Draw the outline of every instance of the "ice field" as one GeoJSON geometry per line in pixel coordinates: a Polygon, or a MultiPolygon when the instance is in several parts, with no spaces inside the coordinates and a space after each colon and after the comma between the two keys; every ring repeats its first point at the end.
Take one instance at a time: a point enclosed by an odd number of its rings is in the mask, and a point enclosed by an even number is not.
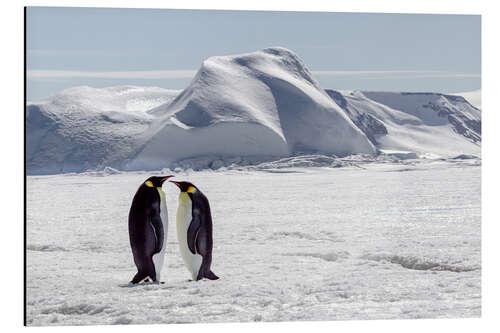
{"type": "Polygon", "coordinates": [[[481,173],[480,160],[419,160],[396,163],[369,163],[339,168],[288,168],[260,170],[244,169],[177,173],[175,180],[190,180],[210,199],[214,223],[213,270],[220,280],[192,282],[179,254],[175,226],[178,190],[173,184],[164,184],[168,203],[169,224],[165,265],[162,271],[163,285],[126,286],[136,272],[129,244],[127,218],[132,198],[140,184],[153,173],[133,172],[112,174],[96,173],[43,176],[28,176],[27,182],[27,325],[49,325],[120,324],[376,319],[477,317],[481,315],[481,173]]]}

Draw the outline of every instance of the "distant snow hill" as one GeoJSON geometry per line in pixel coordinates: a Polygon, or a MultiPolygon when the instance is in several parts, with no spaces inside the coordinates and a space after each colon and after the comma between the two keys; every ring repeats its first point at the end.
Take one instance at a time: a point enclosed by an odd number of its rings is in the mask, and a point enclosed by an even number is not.
{"type": "Polygon", "coordinates": [[[97,89],[88,87],[76,87],[64,90],[47,100],[27,104],[27,174],[48,174],[102,169],[109,167],[121,170],[150,170],[170,167],[181,160],[201,158],[209,161],[221,158],[245,158],[255,160],[266,160],[306,153],[346,155],[353,154],[377,155],[381,149],[403,150],[421,154],[430,153],[442,156],[455,156],[461,154],[480,155],[481,127],[480,111],[472,106],[462,97],[437,94],[425,94],[354,92],[323,90],[300,59],[289,50],[277,47],[243,55],[214,57],[205,60],[186,90],[179,91],[150,87],[125,86],[97,89]]]}
{"type": "Polygon", "coordinates": [[[481,111],[473,106],[461,96],[449,95],[434,93],[413,93],[341,91],[325,90],[364,133],[377,148],[384,150],[400,150],[414,152],[420,155],[436,155],[446,157],[462,154],[481,155],[481,111]]]}
{"type": "Polygon", "coordinates": [[[454,93],[453,95],[461,96],[463,97],[471,104],[475,107],[480,109],[482,108],[481,95],[481,88],[477,90],[464,92],[454,93]]]}

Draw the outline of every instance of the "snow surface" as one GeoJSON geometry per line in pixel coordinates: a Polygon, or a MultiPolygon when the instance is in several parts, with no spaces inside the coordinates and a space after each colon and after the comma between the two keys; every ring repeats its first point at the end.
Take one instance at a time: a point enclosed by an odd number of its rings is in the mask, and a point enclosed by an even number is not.
{"type": "Polygon", "coordinates": [[[42,174],[81,171],[109,166],[117,167],[132,154],[140,148],[144,140],[142,134],[147,130],[155,117],[146,112],[154,107],[171,101],[179,92],[160,88],[150,87],[120,86],[107,88],[78,87],[67,89],[42,102],[28,104],[26,114],[27,118],[26,122],[27,132],[26,143],[27,151],[26,156],[28,173],[42,174]]]}
{"type": "Polygon", "coordinates": [[[155,133],[137,155],[127,164],[126,169],[156,169],[171,165],[174,161],[200,156],[282,156],[299,151],[316,151],[341,154],[362,153],[374,154],[376,150],[363,133],[325,93],[299,58],[289,50],[278,47],[241,55],[212,57],[204,61],[200,69],[191,83],[168,107],[159,107],[155,113],[164,115],[165,119],[157,123],[151,131],[155,133]]]}
{"type": "Polygon", "coordinates": [[[452,95],[456,95],[464,97],[467,101],[477,108],[482,110],[481,95],[481,89],[477,89],[479,90],[464,92],[459,93],[455,93],[452,95]]]}
{"type": "MultiPolygon", "coordinates": [[[[182,262],[174,231],[168,235],[162,285],[125,286],[135,273],[128,237],[127,216],[132,198],[139,184],[153,173],[143,172],[120,172],[112,168],[88,173],[27,177],[27,325],[133,324],[211,322],[473,317],[481,316],[480,160],[472,157],[445,160],[397,159],[384,154],[375,161],[359,156],[339,159],[320,155],[292,157],[252,166],[221,167],[218,171],[177,171],[175,180],[191,180],[206,194],[211,203],[214,223],[213,271],[222,278],[216,281],[187,282],[190,277],[182,262]],[[330,163],[330,167],[313,167],[330,163]]],[[[178,191],[171,183],[164,186],[169,210],[169,221],[175,221],[178,191]]],[[[173,174],[168,169],[154,174],[173,174]]]]}
{"type": "Polygon", "coordinates": [[[466,101],[461,97],[431,93],[362,92],[358,91],[333,91],[326,91],[343,107],[356,124],[360,127],[381,151],[390,150],[398,150],[411,152],[420,156],[431,154],[442,157],[450,157],[462,154],[481,155],[481,112],[466,101]]]}

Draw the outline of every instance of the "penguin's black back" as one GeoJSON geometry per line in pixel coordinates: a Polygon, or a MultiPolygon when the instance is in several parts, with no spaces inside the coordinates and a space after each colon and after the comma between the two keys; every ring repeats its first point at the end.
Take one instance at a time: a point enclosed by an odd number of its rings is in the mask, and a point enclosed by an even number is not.
{"type": "Polygon", "coordinates": [[[150,225],[151,217],[157,214],[159,215],[160,205],[160,197],[156,188],[150,188],[143,184],[142,184],[137,191],[133,199],[129,214],[128,222],[130,242],[134,256],[135,257],[138,253],[150,256],[154,254],[155,248],[155,236],[153,230],[150,225]]]}
{"type": "Polygon", "coordinates": [[[218,278],[211,270],[213,239],[212,231],[213,227],[211,211],[209,202],[206,196],[198,189],[195,193],[190,193],[192,204],[192,212],[193,220],[188,230],[188,246],[198,254],[202,255],[203,259],[198,275],[197,279],[206,278],[213,280],[218,279],[218,278]],[[193,222],[197,220],[199,221],[199,225],[193,222]]]}
{"type": "Polygon", "coordinates": [[[198,190],[194,193],[193,193],[191,198],[192,202],[192,209],[199,209],[200,213],[202,217],[202,226],[205,226],[210,228],[210,235],[212,231],[212,219],[210,205],[208,200],[206,196],[199,190],[198,190]]]}

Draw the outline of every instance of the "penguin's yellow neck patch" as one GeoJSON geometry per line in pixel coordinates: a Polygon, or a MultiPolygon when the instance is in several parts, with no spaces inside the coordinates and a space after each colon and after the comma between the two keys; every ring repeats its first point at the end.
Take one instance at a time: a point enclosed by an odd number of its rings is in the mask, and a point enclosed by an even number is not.
{"type": "Polygon", "coordinates": [[[194,193],[196,192],[196,188],[192,186],[189,186],[186,192],[190,193],[194,193]]]}
{"type": "MultiPolygon", "coordinates": [[[[154,185],[151,181],[147,181],[146,180],[145,185],[152,188],[155,187],[154,185]]],[[[160,187],[156,187],[158,189],[162,189],[161,185],[160,187]]]]}

